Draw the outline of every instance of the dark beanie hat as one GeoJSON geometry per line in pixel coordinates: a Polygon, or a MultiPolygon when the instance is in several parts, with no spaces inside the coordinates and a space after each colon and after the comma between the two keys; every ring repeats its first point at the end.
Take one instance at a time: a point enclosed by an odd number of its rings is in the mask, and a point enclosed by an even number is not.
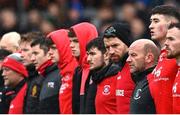
{"type": "Polygon", "coordinates": [[[133,41],[131,34],[130,28],[128,24],[122,23],[115,23],[113,24],[105,30],[103,38],[104,37],[108,38],[111,37],[117,37],[124,43],[129,47],[133,41]]]}
{"type": "Polygon", "coordinates": [[[25,67],[22,62],[21,54],[17,53],[12,53],[14,54],[11,54],[4,59],[2,63],[2,66],[7,67],[21,74],[25,77],[28,77],[28,73],[25,67]]]}

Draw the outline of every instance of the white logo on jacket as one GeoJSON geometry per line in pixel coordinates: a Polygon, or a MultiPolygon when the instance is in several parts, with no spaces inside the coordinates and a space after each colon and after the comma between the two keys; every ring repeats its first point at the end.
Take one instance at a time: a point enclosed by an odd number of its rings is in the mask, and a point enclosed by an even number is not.
{"type": "Polygon", "coordinates": [[[141,89],[137,89],[137,90],[134,96],[134,99],[137,100],[141,98],[140,93],[142,90],[141,89]]]}
{"type": "Polygon", "coordinates": [[[124,90],[116,90],[116,96],[124,96],[124,90]]]}
{"type": "Polygon", "coordinates": [[[65,90],[69,87],[69,84],[67,83],[62,83],[61,87],[60,88],[60,93],[61,95],[64,91],[65,90]]]}
{"type": "Polygon", "coordinates": [[[104,95],[109,95],[110,93],[110,85],[106,85],[105,84],[104,89],[102,93],[104,95]]]}
{"type": "Polygon", "coordinates": [[[10,109],[13,109],[14,107],[14,105],[12,103],[10,106],[10,109]]]}
{"type": "Polygon", "coordinates": [[[178,83],[176,82],[173,86],[173,93],[176,93],[177,91],[177,87],[178,83]]]}
{"type": "Polygon", "coordinates": [[[121,79],[121,75],[117,77],[117,80],[120,80],[121,79]]]}
{"type": "Polygon", "coordinates": [[[54,82],[48,82],[48,87],[50,88],[54,88],[54,82]]]}

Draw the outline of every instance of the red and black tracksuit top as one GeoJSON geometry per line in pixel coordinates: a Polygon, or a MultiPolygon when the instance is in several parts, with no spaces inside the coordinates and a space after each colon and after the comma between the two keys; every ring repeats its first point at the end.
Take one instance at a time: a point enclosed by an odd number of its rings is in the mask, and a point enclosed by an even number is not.
{"type": "Polygon", "coordinates": [[[167,59],[166,54],[167,56],[167,51],[165,50],[161,50],[161,53],[158,62],[157,66],[155,68],[152,73],[149,77],[148,79],[152,80],[149,85],[150,86],[150,90],[155,102],[156,110],[157,113],[160,114],[169,114],[173,113],[172,105],[173,105],[172,93],[172,89],[176,74],[178,70],[178,67],[175,59],[167,59]]]}
{"type": "Polygon", "coordinates": [[[153,71],[154,67],[152,67],[150,68],[145,70],[141,72],[137,72],[132,74],[132,77],[134,81],[136,84],[135,88],[131,97],[130,104],[130,114],[155,114],[156,112],[154,101],[151,94],[149,87],[149,83],[150,81],[148,79],[148,75],[153,71]]]}
{"type": "Polygon", "coordinates": [[[176,76],[172,90],[173,93],[172,97],[173,95],[173,113],[176,114],[180,114],[180,65],[177,73],[176,76]]]}
{"type": "Polygon", "coordinates": [[[125,55],[119,63],[121,64],[119,66],[120,70],[120,74],[117,78],[116,95],[117,111],[118,114],[128,114],[130,110],[130,99],[132,95],[135,85],[134,81],[133,81],[131,76],[129,64],[127,62],[126,64],[127,54],[125,54],[125,55]]]}
{"type": "Polygon", "coordinates": [[[23,114],[24,99],[26,95],[27,85],[26,81],[25,80],[25,79],[21,81],[15,88],[10,91],[6,93],[6,97],[7,95],[6,99],[10,99],[9,111],[8,114],[23,114]]]}
{"type": "Polygon", "coordinates": [[[59,70],[56,63],[54,63],[50,60],[48,60],[45,62],[37,69],[40,75],[42,76],[39,76],[44,78],[42,82],[40,91],[39,93],[38,104],[37,109],[38,107],[38,112],[36,113],[43,114],[58,114],[60,113],[59,106],[59,91],[61,84],[61,76],[59,74],[59,70]]]}
{"type": "Polygon", "coordinates": [[[70,46],[70,41],[68,37],[68,33],[67,30],[63,29],[61,29],[50,33],[48,36],[48,37],[52,39],[52,40],[55,44],[59,54],[59,58],[58,67],[60,70],[60,76],[62,76],[61,81],[62,84],[61,85],[59,98],[60,108],[60,113],[65,114],[71,114],[72,112],[72,84],[73,76],[75,69],[78,65],[78,64],[75,58],[72,54],[72,52],[70,46]]]}
{"type": "Polygon", "coordinates": [[[116,95],[116,87],[117,77],[119,77],[119,66],[110,63],[110,64],[101,70],[99,71],[101,72],[96,72],[92,77],[93,82],[95,82],[97,86],[97,88],[95,100],[95,104],[96,114],[117,114],[117,110],[116,95]]]}
{"type": "Polygon", "coordinates": [[[81,113],[85,113],[84,103],[85,99],[84,100],[85,90],[85,85],[89,75],[89,65],[87,61],[86,48],[86,44],[91,40],[97,37],[98,35],[98,33],[96,27],[92,24],[87,22],[83,22],[78,24],[77,24],[71,27],[74,31],[77,37],[79,43],[80,55],[78,60],[77,58],[78,64],[79,62],[79,66],[80,67],[76,68],[76,72],[73,79],[73,88],[72,92],[73,94],[72,98],[73,102],[73,113],[77,113],[75,114],[81,113]],[[75,89],[77,90],[74,90],[75,89]]]}

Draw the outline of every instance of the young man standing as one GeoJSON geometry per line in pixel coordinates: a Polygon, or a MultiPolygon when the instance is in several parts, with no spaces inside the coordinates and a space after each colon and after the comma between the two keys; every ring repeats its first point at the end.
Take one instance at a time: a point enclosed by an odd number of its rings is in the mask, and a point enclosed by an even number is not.
{"type": "Polygon", "coordinates": [[[170,25],[166,36],[166,40],[165,44],[167,52],[167,58],[171,59],[174,58],[176,59],[178,66],[178,71],[176,75],[176,76],[172,90],[173,104],[173,113],[175,114],[179,114],[180,112],[180,104],[179,106],[180,98],[180,83],[179,85],[180,81],[180,23],[175,23],[177,24],[172,24],[170,25]]]}
{"type": "Polygon", "coordinates": [[[59,94],[59,98],[60,108],[59,107],[60,113],[65,114],[72,114],[72,84],[73,76],[75,69],[77,66],[78,65],[76,60],[74,56],[72,54],[71,48],[68,46],[70,46],[70,42],[68,36],[68,31],[64,29],[60,29],[60,30],[55,31],[51,33],[48,35],[49,47],[50,50],[49,53],[53,61],[57,62],[58,64],[58,68],[60,69],[60,73],[58,73],[62,76],[61,83],[62,83],[59,94]]]}
{"type": "Polygon", "coordinates": [[[171,23],[175,23],[180,21],[180,17],[179,10],[172,6],[160,5],[162,6],[158,6],[153,9],[152,10],[151,17],[150,19],[151,23],[149,27],[150,28],[151,36],[152,39],[157,41],[159,43],[161,50],[161,54],[160,54],[158,63],[152,73],[152,81],[150,85],[152,85],[152,94],[155,101],[156,109],[157,113],[161,114],[163,113],[165,114],[172,113],[172,88],[173,84],[178,68],[177,64],[175,59],[168,59],[166,58],[167,52],[164,48],[164,43],[166,39],[166,35],[167,33],[168,27],[171,23]]]}
{"type": "Polygon", "coordinates": [[[24,108],[23,113],[26,114],[33,114],[38,113],[38,107],[37,107],[39,103],[39,96],[41,85],[42,85],[43,77],[40,77],[34,65],[31,60],[32,51],[31,44],[32,42],[42,36],[40,32],[28,32],[28,33],[21,35],[21,39],[20,46],[21,53],[23,60],[24,65],[25,65],[29,75],[27,80],[28,88],[26,95],[24,104],[24,108]]]}
{"type": "Polygon", "coordinates": [[[84,22],[77,24],[73,26],[69,29],[68,36],[70,40],[70,47],[72,51],[74,57],[75,57],[79,64],[80,65],[76,68],[73,80],[73,94],[72,98],[73,108],[73,113],[77,114],[79,113],[83,113],[85,112],[84,105],[85,101],[84,103],[85,88],[86,80],[88,79],[89,69],[89,65],[86,58],[87,58],[86,51],[86,44],[91,40],[98,36],[97,30],[95,26],[93,24],[85,22],[84,22]],[[84,29],[85,28],[87,29],[84,29]]]}
{"type": "Polygon", "coordinates": [[[151,40],[145,39],[140,39],[138,40],[137,40],[130,45],[128,53],[129,53],[129,57],[127,59],[128,64],[129,62],[130,67],[130,71],[132,75],[132,78],[133,80],[136,84],[135,88],[131,97],[130,106],[130,113],[133,114],[155,114],[156,112],[154,101],[151,95],[149,84],[148,76],[153,70],[158,60],[158,57],[160,52],[158,48],[151,40]]]}
{"type": "Polygon", "coordinates": [[[115,114],[117,113],[116,106],[117,108],[116,99],[116,80],[119,74],[119,66],[115,65],[114,64],[109,62],[109,56],[104,45],[102,38],[97,38],[92,40],[87,44],[86,48],[87,56],[87,60],[90,66],[90,71],[88,79],[89,79],[89,82],[85,83],[90,85],[89,86],[88,88],[87,86],[85,91],[86,93],[85,97],[86,101],[86,109],[92,108],[90,107],[93,106],[93,100],[95,104],[96,115],[97,114],[115,114]]]}
{"type": "Polygon", "coordinates": [[[46,39],[48,39],[44,37],[40,37],[39,39],[34,40],[31,44],[32,50],[32,54],[31,59],[34,64],[36,67],[36,69],[39,73],[44,79],[42,83],[41,89],[39,95],[38,109],[38,113],[52,114],[56,114],[60,113],[59,108],[59,93],[61,82],[61,78],[59,74],[59,70],[56,64],[57,63],[53,63],[50,58],[48,53],[49,49],[49,48],[46,43],[46,39]]]}

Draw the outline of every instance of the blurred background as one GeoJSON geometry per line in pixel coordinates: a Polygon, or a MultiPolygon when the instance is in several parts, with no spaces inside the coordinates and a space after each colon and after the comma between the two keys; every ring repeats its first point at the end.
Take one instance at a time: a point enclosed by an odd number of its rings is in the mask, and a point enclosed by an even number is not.
{"type": "Polygon", "coordinates": [[[12,31],[16,31],[20,33],[23,33],[31,31],[41,31],[46,35],[50,32],[62,28],[68,28],[73,25],[83,21],[87,21],[95,24],[98,30],[100,35],[101,35],[105,28],[109,26],[111,23],[120,21],[129,23],[132,31],[132,34],[135,39],[142,38],[146,38],[150,37],[148,32],[149,18],[149,14],[152,8],[158,5],[166,4],[174,6],[178,8],[180,4],[180,0],[0,0],[0,37],[5,33],[12,31]]]}

